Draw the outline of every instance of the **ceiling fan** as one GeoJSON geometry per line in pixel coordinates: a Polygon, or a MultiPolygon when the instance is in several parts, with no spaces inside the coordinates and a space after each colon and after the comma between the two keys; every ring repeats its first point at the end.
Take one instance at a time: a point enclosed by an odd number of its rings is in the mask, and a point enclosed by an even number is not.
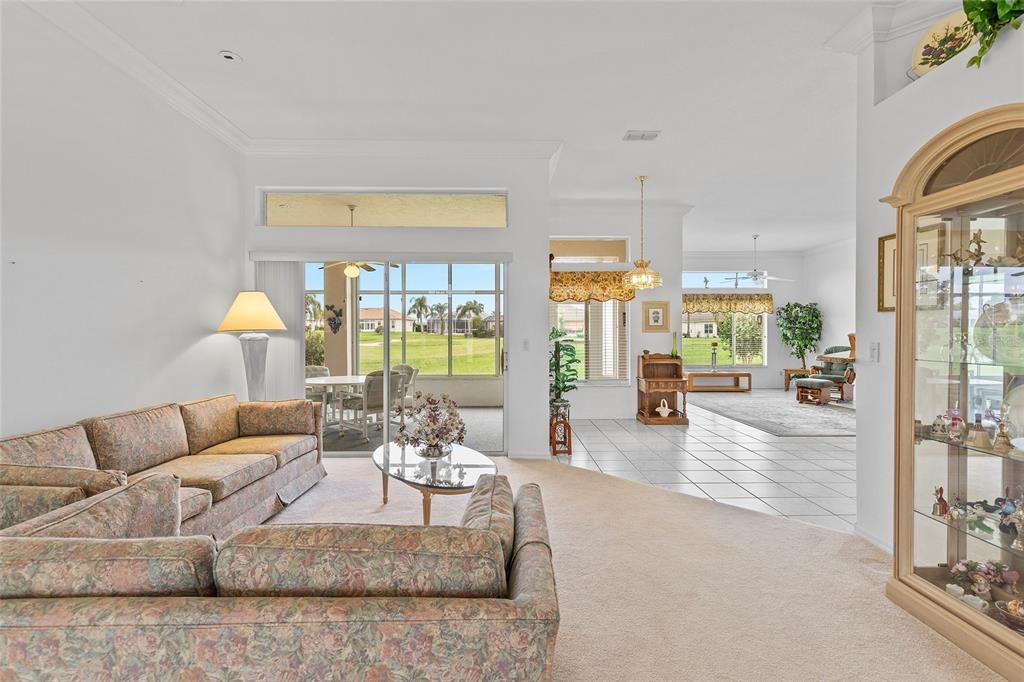
{"type": "Polygon", "coordinates": [[[754,283],[759,283],[765,281],[773,281],[792,282],[793,280],[773,276],[769,276],[766,272],[758,269],[756,260],[757,256],[757,242],[759,234],[752,235],[753,241],[753,266],[752,270],[741,275],[738,275],[724,279],[736,282],[743,280],[748,280],[754,283]]]}
{"type": "MultiPolygon", "coordinates": [[[[369,272],[375,272],[376,270],[373,265],[384,265],[381,263],[374,263],[372,266],[370,262],[362,261],[336,261],[320,266],[319,270],[340,266],[344,266],[344,275],[349,278],[354,278],[358,277],[360,273],[360,269],[369,272]]],[[[394,263],[390,266],[394,268],[401,267],[394,263]]]]}

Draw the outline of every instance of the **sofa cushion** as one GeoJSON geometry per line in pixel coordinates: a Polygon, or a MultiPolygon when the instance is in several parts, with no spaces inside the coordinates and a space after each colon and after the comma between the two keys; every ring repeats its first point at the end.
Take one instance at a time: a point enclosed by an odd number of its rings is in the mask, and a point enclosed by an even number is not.
{"type": "Polygon", "coordinates": [[[85,428],[100,468],[120,470],[132,474],[189,454],[188,442],[179,407],[175,403],[158,406],[84,420],[80,422],[85,428]]]}
{"type": "Polygon", "coordinates": [[[317,442],[315,436],[294,434],[289,435],[245,436],[221,443],[205,450],[199,454],[207,455],[250,454],[264,454],[273,455],[277,460],[278,468],[306,453],[317,449],[317,442]]]}
{"type": "Polygon", "coordinates": [[[82,488],[73,487],[0,485],[0,529],[9,527],[86,498],[82,488]]]}
{"type": "Polygon", "coordinates": [[[235,395],[229,394],[211,398],[183,403],[179,405],[187,436],[190,454],[196,454],[210,447],[238,437],[238,401],[235,395]]]}
{"type": "Polygon", "coordinates": [[[68,426],[18,435],[0,439],[0,463],[6,463],[32,465],[53,465],[92,468],[97,468],[97,463],[85,431],[81,425],[76,424],[68,426]]]}
{"type": "Polygon", "coordinates": [[[504,597],[506,590],[506,571],[500,543],[496,535],[489,531],[451,527],[317,524],[313,525],[261,526],[241,529],[223,542],[214,566],[215,579],[220,596],[420,597],[504,597]]]}
{"type": "Polygon", "coordinates": [[[315,430],[313,403],[307,400],[297,399],[295,400],[251,402],[244,402],[239,405],[239,435],[244,436],[290,434],[314,434],[315,430]]]}
{"type": "Polygon", "coordinates": [[[210,491],[214,503],[254,482],[272,473],[277,469],[276,460],[272,455],[256,454],[222,455],[208,455],[202,454],[182,457],[146,470],[145,474],[158,472],[172,474],[180,480],[182,486],[200,488],[210,491]]]}
{"type": "Polygon", "coordinates": [[[210,491],[205,489],[188,487],[181,487],[179,490],[179,499],[181,507],[181,522],[194,517],[209,510],[212,505],[212,496],[210,491]]]}
{"type": "Polygon", "coordinates": [[[36,466],[12,464],[0,464],[0,485],[31,485],[81,488],[89,496],[127,484],[127,475],[121,471],[108,471],[89,468],[62,466],[36,466]]]}
{"type": "Polygon", "coordinates": [[[0,538],[0,599],[105,596],[211,596],[216,594],[212,577],[212,566],[216,550],[213,539],[205,536],[135,539],[36,538],[16,537],[0,538]]]}
{"type": "Polygon", "coordinates": [[[461,524],[462,527],[494,531],[498,535],[506,562],[511,559],[514,536],[514,524],[513,493],[507,477],[503,475],[488,475],[482,475],[475,485],[465,509],[461,524]]]}
{"type": "Polygon", "coordinates": [[[137,477],[124,486],[101,493],[0,531],[1,536],[19,536],[128,538],[174,536],[179,534],[180,519],[179,482],[172,476],[161,474],[137,477]]]}

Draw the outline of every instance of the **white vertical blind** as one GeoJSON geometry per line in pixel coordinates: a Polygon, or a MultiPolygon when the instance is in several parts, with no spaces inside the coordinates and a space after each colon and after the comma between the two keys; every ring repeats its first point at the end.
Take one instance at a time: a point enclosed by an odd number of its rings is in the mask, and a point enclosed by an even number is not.
{"type": "Polygon", "coordinates": [[[303,262],[259,261],[256,265],[256,288],[265,292],[286,326],[288,331],[272,333],[268,348],[267,369],[267,399],[274,400],[300,398],[304,396],[304,358],[305,288],[303,262]]]}
{"type": "Polygon", "coordinates": [[[589,382],[614,381],[625,381],[628,377],[628,333],[625,309],[627,303],[615,300],[604,301],[572,302],[549,302],[549,319],[551,326],[569,334],[569,340],[577,346],[577,354],[583,361],[580,371],[580,379],[589,382]]]}

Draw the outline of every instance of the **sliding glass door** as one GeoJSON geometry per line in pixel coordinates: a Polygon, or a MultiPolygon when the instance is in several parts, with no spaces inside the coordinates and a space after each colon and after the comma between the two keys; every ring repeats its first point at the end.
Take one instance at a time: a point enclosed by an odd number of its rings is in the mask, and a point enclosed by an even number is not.
{"type": "Polygon", "coordinates": [[[496,263],[390,263],[372,261],[337,261],[306,264],[306,395],[323,403],[325,412],[325,450],[334,454],[366,454],[394,436],[403,423],[402,408],[413,404],[417,392],[447,394],[457,402],[467,426],[467,445],[483,452],[504,451],[503,414],[504,265],[496,263]]]}

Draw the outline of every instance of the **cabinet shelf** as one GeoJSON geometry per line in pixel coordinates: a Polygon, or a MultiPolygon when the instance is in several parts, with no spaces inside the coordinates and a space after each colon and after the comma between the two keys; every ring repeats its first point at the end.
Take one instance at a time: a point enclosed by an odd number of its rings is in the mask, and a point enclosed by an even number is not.
{"type": "Polygon", "coordinates": [[[939,443],[943,445],[962,449],[975,454],[991,456],[1019,462],[1024,462],[1024,451],[1015,449],[1007,453],[977,447],[968,443],[953,443],[947,438],[943,438],[929,434],[914,436],[918,440],[939,443]]]}
{"type": "MultiPolygon", "coordinates": [[[[979,531],[970,530],[964,520],[951,521],[941,517],[932,515],[929,511],[915,508],[915,514],[927,518],[945,526],[949,529],[976,539],[1002,551],[1007,552],[1019,559],[1024,559],[1024,551],[1011,548],[1013,540],[1008,534],[1002,532],[995,528],[993,534],[989,535],[979,531]]],[[[989,519],[990,524],[998,524],[995,520],[989,519]]]]}

